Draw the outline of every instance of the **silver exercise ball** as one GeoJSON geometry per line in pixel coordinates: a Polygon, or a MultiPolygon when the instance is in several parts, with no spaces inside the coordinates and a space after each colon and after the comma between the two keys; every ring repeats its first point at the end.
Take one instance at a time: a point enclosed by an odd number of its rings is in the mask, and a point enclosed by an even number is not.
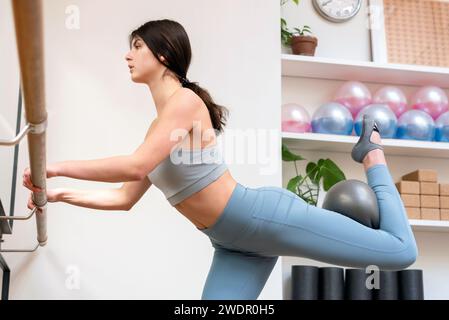
{"type": "Polygon", "coordinates": [[[322,208],[340,213],[354,220],[371,228],[378,229],[379,227],[379,210],[376,195],[370,186],[364,182],[353,179],[349,179],[347,180],[342,180],[331,187],[326,193],[322,208]]]}

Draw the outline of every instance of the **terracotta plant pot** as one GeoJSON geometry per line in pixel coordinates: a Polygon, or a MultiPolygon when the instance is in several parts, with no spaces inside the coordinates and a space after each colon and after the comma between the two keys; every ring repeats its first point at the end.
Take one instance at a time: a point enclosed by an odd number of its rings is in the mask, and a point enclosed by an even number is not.
{"type": "Polygon", "coordinates": [[[316,47],[318,43],[318,39],[316,37],[310,36],[292,36],[291,41],[291,47],[293,54],[310,56],[314,56],[316,47]]]}

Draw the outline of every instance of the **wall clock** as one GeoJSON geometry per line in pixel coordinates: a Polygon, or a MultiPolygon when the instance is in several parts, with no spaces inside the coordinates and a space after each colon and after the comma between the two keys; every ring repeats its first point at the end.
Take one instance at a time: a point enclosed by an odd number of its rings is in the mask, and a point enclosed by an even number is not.
{"type": "Polygon", "coordinates": [[[362,0],[312,0],[313,5],[317,12],[326,19],[333,22],[343,22],[348,20],[354,17],[359,11],[361,7],[362,0]]]}

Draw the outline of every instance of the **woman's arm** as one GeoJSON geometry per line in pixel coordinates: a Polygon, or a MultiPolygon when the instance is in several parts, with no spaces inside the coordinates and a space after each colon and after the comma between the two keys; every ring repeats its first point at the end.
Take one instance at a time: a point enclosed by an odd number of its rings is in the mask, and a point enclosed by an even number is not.
{"type": "Polygon", "coordinates": [[[113,210],[128,211],[131,207],[124,195],[121,189],[109,189],[87,190],[79,190],[70,188],[59,188],[56,194],[56,201],[63,202],[73,205],[88,208],[103,210],[113,210]]]}
{"type": "MultiPolygon", "coordinates": [[[[183,140],[192,129],[194,124],[200,116],[202,102],[200,98],[189,89],[183,88],[179,94],[175,94],[169,100],[154,125],[148,133],[144,141],[133,154],[92,160],[72,160],[53,163],[47,167],[47,178],[62,176],[77,179],[105,182],[118,182],[139,181],[146,177],[158,164],[170,155],[173,148],[179,144],[179,140],[183,140]]],[[[24,174],[25,185],[32,185],[29,170],[27,167],[24,174]]]]}
{"type": "MultiPolygon", "coordinates": [[[[129,211],[134,205],[152,185],[151,181],[147,177],[139,181],[127,182],[122,185],[121,188],[111,189],[89,190],[81,190],[62,188],[47,189],[47,198],[48,202],[65,202],[77,206],[95,209],[106,210],[118,210],[129,211]]],[[[33,209],[35,205],[32,200],[32,194],[31,192],[28,202],[28,208],[33,209]]]]}
{"type": "Polygon", "coordinates": [[[120,182],[141,180],[140,171],[135,159],[132,155],[126,155],[124,156],[116,156],[107,158],[91,160],[72,160],[52,163],[47,170],[51,172],[47,176],[48,178],[52,177],[61,176],[77,179],[104,182],[120,182]]]}

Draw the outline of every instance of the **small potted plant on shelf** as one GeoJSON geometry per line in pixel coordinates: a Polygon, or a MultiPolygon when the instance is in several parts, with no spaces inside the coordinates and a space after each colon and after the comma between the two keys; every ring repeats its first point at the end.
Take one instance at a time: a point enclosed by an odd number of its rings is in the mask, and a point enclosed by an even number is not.
{"type": "Polygon", "coordinates": [[[293,54],[310,56],[314,56],[316,48],[318,44],[318,39],[313,35],[309,26],[305,25],[301,28],[295,27],[292,32],[288,28],[285,19],[281,19],[281,31],[282,43],[286,46],[290,46],[293,54]],[[311,35],[306,35],[307,32],[311,35]]]}
{"type": "MultiPolygon", "coordinates": [[[[318,39],[313,35],[309,26],[305,25],[301,28],[296,27],[291,31],[288,29],[286,20],[283,18],[281,18],[281,34],[282,44],[287,47],[291,47],[292,53],[300,55],[314,56],[316,48],[318,44],[318,39]],[[306,35],[307,32],[311,35],[306,35]]],[[[280,0],[281,7],[290,0],[280,0]]],[[[297,5],[299,5],[299,0],[293,0],[291,1],[297,5]]]]}

